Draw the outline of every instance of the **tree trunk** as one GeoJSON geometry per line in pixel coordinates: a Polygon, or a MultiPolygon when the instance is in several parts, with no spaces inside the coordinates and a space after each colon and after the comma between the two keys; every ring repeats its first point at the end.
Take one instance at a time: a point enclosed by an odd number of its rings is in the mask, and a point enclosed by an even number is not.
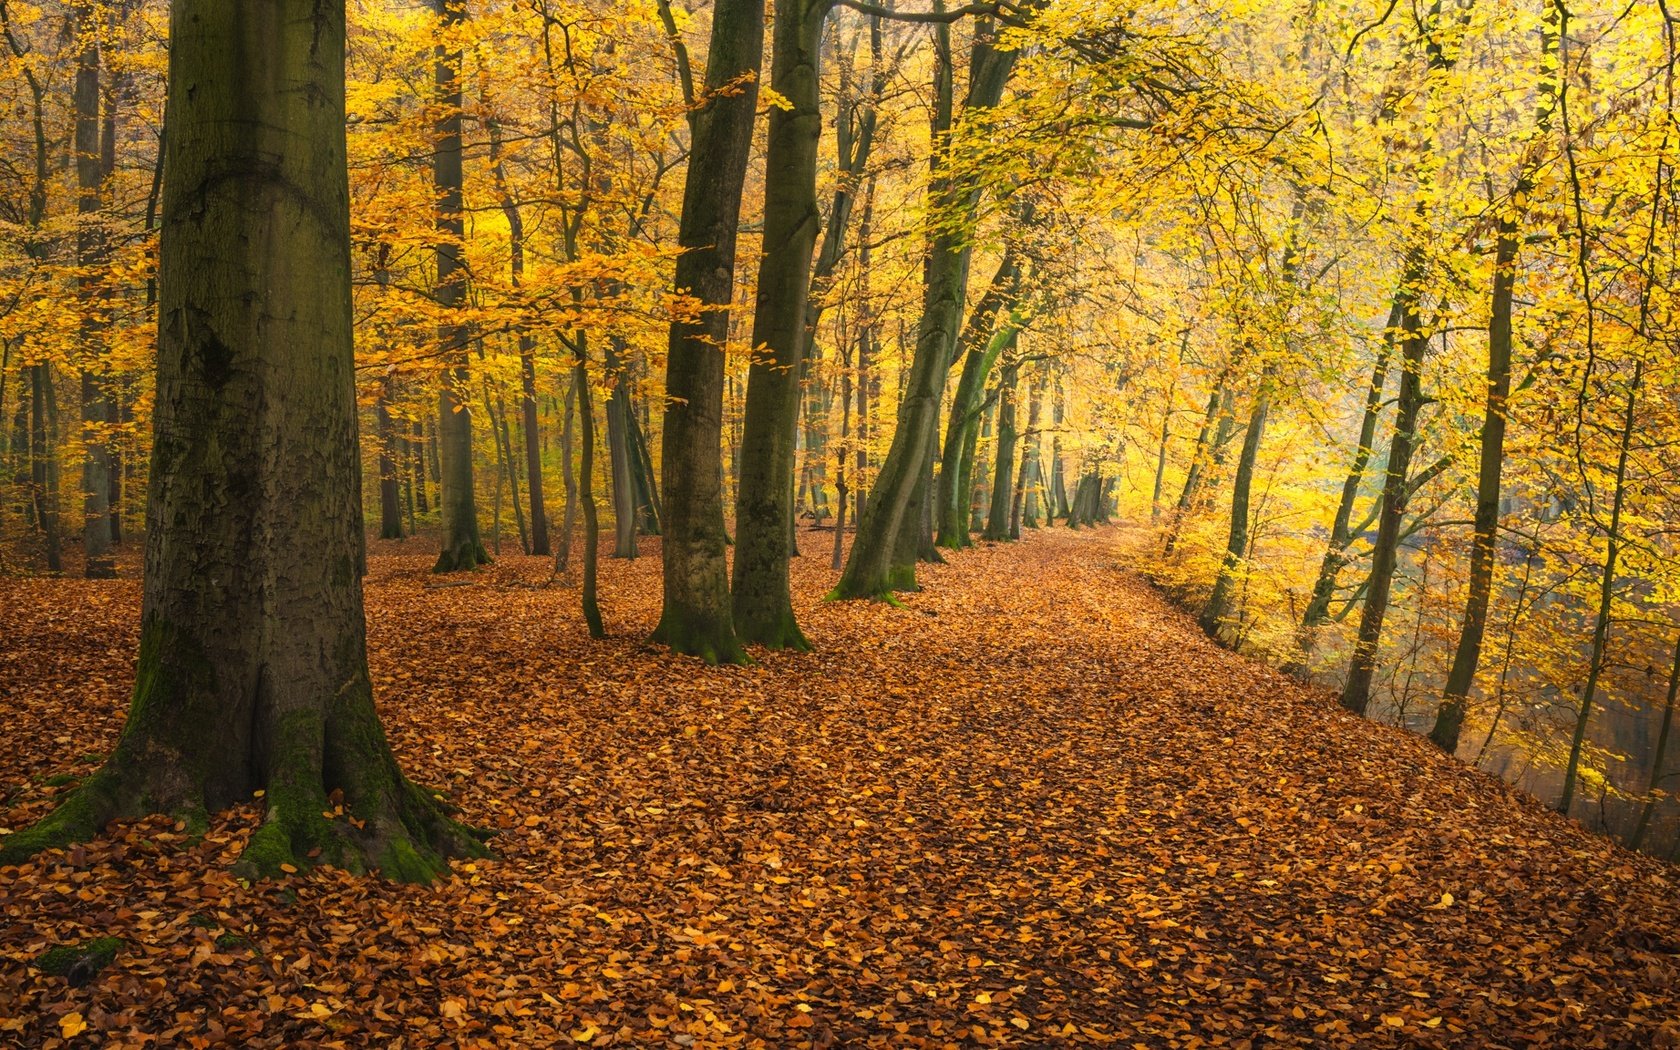
{"type": "Polygon", "coordinates": [[[735,633],[730,595],[723,509],[721,446],[724,370],[722,347],[727,341],[738,220],[755,119],[758,70],[763,52],[764,0],[719,0],[714,7],[704,106],[691,114],[691,148],[678,241],[684,252],[676,262],[675,288],[700,300],[702,311],[699,321],[673,323],[669,337],[662,465],[664,476],[663,612],[652,638],[676,652],[699,656],[710,662],[742,663],[746,658],[735,633]],[[727,84],[739,84],[731,94],[717,93],[727,84]]]}
{"type": "MultiPolygon", "coordinates": [[[[432,571],[442,573],[473,569],[491,560],[481,541],[476,512],[473,461],[473,423],[469,405],[468,328],[463,321],[451,319],[439,326],[441,356],[451,363],[440,390],[438,425],[443,536],[441,553],[432,571]]],[[[435,49],[435,84],[440,111],[434,126],[435,142],[433,178],[437,198],[436,301],[445,317],[456,316],[465,304],[467,272],[462,261],[465,226],[463,217],[461,52],[442,42],[435,49]]],[[[432,0],[444,30],[454,30],[465,21],[464,0],[432,0]]]]}
{"type": "Polygon", "coordinates": [[[821,129],[819,63],[822,25],[829,4],[815,0],[776,0],[771,86],[790,106],[770,108],[766,157],[763,251],[760,260],[741,454],[742,464],[736,502],[736,537],[732,597],[735,629],[741,641],[807,652],[810,647],[793,614],[789,576],[789,557],[794,520],[795,442],[811,285],[812,257],[820,224],[816,198],[817,152],[821,129]]]}
{"type": "Polygon", "coordinates": [[[1658,786],[1664,778],[1663,771],[1672,730],[1676,704],[1680,699],[1680,640],[1677,640],[1668,685],[1666,699],[1645,793],[1645,798],[1636,825],[1627,842],[1628,849],[1638,850],[1645,840],[1658,798],[1658,786]]]}
{"type": "Polygon", "coordinates": [[[1421,373],[1428,344],[1419,313],[1418,291],[1423,281],[1423,260],[1421,251],[1413,249],[1407,260],[1398,297],[1402,364],[1397,413],[1389,454],[1378,529],[1357,640],[1341,700],[1345,708],[1362,715],[1366,712],[1401,539],[1401,531],[1410,494],[1409,473],[1417,437],[1417,427],[1423,402],[1421,373]]]}
{"type": "Polygon", "coordinates": [[[575,471],[573,443],[575,405],[579,388],[575,368],[565,398],[562,423],[560,430],[560,451],[566,500],[560,537],[555,552],[555,573],[568,571],[577,518],[578,498],[577,475],[575,471]]]}
{"type": "Polygon", "coordinates": [[[962,469],[964,457],[970,445],[989,375],[999,354],[1012,347],[1023,322],[1014,310],[1019,272],[1011,255],[1007,252],[987,292],[969,318],[960,345],[968,347],[950,410],[942,453],[936,497],[936,542],[944,548],[960,549],[971,545],[966,508],[962,505],[966,494],[962,469]],[[1007,320],[994,332],[992,326],[1001,310],[1008,309],[1007,320]]]}
{"type": "Polygon", "coordinates": [[[1248,552],[1250,497],[1259,447],[1262,442],[1272,397],[1272,369],[1267,367],[1253,405],[1234,481],[1227,547],[1212,593],[1199,618],[1199,626],[1211,637],[1218,638],[1231,613],[1231,605],[1241,569],[1248,552]]]}
{"type": "Polygon", "coordinates": [[[993,481],[986,527],[982,537],[990,541],[1003,541],[1009,538],[1008,517],[1013,495],[1011,487],[1015,465],[1015,451],[1017,436],[1015,420],[1016,410],[1014,393],[1018,376],[1018,364],[1011,363],[1004,371],[999,388],[998,437],[994,458],[993,481]]]}
{"type": "Polygon", "coordinates": [[[1606,550],[1600,582],[1598,606],[1590,648],[1588,672],[1583,685],[1557,812],[1568,816],[1574,795],[1580,762],[1599,684],[1605,666],[1620,559],[1624,542],[1622,524],[1628,492],[1628,471],[1630,452],[1637,421],[1637,405],[1645,367],[1644,359],[1636,359],[1628,389],[1620,434],[1610,520],[1606,529],[1606,550]]]}
{"type": "Polygon", "coordinates": [[[1347,551],[1353,540],[1351,517],[1373,448],[1394,347],[1401,322],[1402,301],[1396,295],[1369,381],[1360,430],[1353,456],[1345,479],[1323,559],[1296,637],[1297,656],[1288,671],[1298,673],[1304,671],[1317,629],[1329,621],[1331,604],[1338,576],[1347,563],[1347,551]]]}
{"type": "MultiPolygon", "coordinates": [[[[1516,267],[1521,241],[1521,212],[1533,190],[1539,163],[1539,153],[1531,151],[1519,170],[1508,209],[1499,218],[1490,308],[1486,403],[1481,434],[1474,532],[1466,607],[1457,648],[1429,738],[1449,754],[1456,754],[1469,696],[1479,663],[1492,588],[1500,508],[1505,437],[1513,348],[1513,314],[1516,267]]],[[[1560,93],[1556,85],[1544,85],[1537,115],[1535,134],[1547,132],[1560,93]]],[[[1553,0],[1546,0],[1547,24],[1553,27],[1544,33],[1543,66],[1555,65],[1557,15],[1553,0]]]]}
{"type": "Polygon", "coordinates": [[[590,636],[598,640],[605,637],[604,625],[598,603],[597,582],[599,531],[596,505],[593,493],[594,453],[595,442],[592,398],[586,366],[587,358],[585,334],[581,331],[577,335],[577,360],[574,370],[574,386],[576,391],[581,449],[578,477],[578,500],[581,504],[584,526],[584,540],[581,606],[590,636]]]}
{"type": "Polygon", "coordinates": [[[381,379],[376,407],[376,439],[378,447],[378,474],[381,514],[381,539],[402,539],[404,535],[402,512],[395,457],[397,440],[390,410],[390,402],[394,395],[394,379],[388,374],[381,379]]]}
{"type": "Polygon", "coordinates": [[[78,220],[77,235],[78,293],[82,310],[81,334],[83,363],[80,374],[82,434],[85,451],[82,481],[84,575],[88,578],[111,578],[117,574],[109,553],[114,543],[111,516],[111,425],[114,421],[105,344],[107,324],[104,315],[108,305],[101,272],[108,256],[102,213],[103,182],[100,113],[100,49],[93,7],[84,5],[77,11],[78,31],[82,37],[74,84],[75,131],[74,136],[78,220]]]}
{"type": "MultiPolygon", "coordinates": [[[[924,491],[921,502],[914,499],[918,488],[926,488],[942,392],[948,374],[966,294],[969,257],[967,229],[975,221],[980,189],[968,179],[948,174],[938,146],[935,151],[929,191],[930,213],[954,215],[956,221],[933,232],[926,257],[924,299],[916,343],[891,447],[871,489],[845,569],[830,598],[889,598],[893,590],[915,589],[915,562],[920,552],[922,502],[933,495],[924,491]],[[903,527],[907,513],[915,525],[913,532],[903,527]],[[904,542],[908,532],[915,542],[904,542]]],[[[969,91],[963,107],[966,114],[996,106],[1014,64],[1017,50],[995,48],[990,22],[978,25],[971,55],[969,91]]],[[[935,30],[940,46],[933,139],[941,144],[952,127],[952,75],[946,26],[935,30]]]]}
{"type": "Polygon", "coordinates": [[[1028,490],[1034,482],[1038,464],[1038,446],[1037,439],[1040,417],[1041,396],[1037,381],[1029,379],[1027,399],[1029,408],[1022,455],[1011,507],[1009,539],[1020,539],[1028,490]]]}
{"type": "Polygon", "coordinates": [[[316,0],[283,0],[251,5],[208,0],[176,0],[170,34],[171,131],[161,250],[158,375],[140,650],[133,704],[116,749],[105,764],[44,821],[3,841],[0,864],[95,834],[111,819],[167,811],[203,828],[207,813],[264,794],[268,813],[239,861],[239,871],[255,877],[325,863],[419,881],[446,870],[446,857],[484,854],[482,845],[400,772],[375,712],[366,662],[361,582],[364,560],[352,347],[348,191],[344,128],[344,7],[316,0]]]}
{"type": "Polygon", "coordinates": [[[30,443],[31,484],[35,519],[43,537],[47,569],[52,572],[62,572],[62,542],[59,494],[60,478],[56,400],[51,365],[42,361],[30,367],[31,385],[31,418],[30,443]]]}

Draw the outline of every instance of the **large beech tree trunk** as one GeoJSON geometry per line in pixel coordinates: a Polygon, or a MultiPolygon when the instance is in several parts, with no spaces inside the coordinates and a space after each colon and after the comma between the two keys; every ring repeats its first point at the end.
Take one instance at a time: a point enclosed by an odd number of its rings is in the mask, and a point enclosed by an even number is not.
{"type": "Polygon", "coordinates": [[[699,320],[675,322],[670,328],[662,454],[664,491],[663,612],[652,638],[676,652],[697,655],[711,662],[745,662],[734,628],[726,552],[721,453],[724,356],[733,281],[737,227],[756,110],[757,75],[763,51],[764,0],[720,0],[715,6],[706,80],[707,101],[692,116],[692,142],[679,235],[684,252],[676,261],[675,286],[703,304],[699,320]]]}
{"type": "Polygon", "coordinates": [[[202,826],[207,812],[266,793],[267,815],[238,864],[249,876],[325,863],[419,881],[444,871],[446,857],[483,854],[481,844],[400,772],[375,713],[366,663],[361,578],[364,559],[351,326],[348,187],[344,123],[344,5],[323,0],[176,0],[171,12],[169,172],[161,240],[158,369],[141,638],[135,691],[124,732],[108,762],[43,822],[3,840],[0,862],[94,835],[110,819],[168,811],[202,826]]]}
{"type": "Polygon", "coordinates": [[[763,251],[760,262],[740,460],[742,464],[736,502],[736,540],[732,596],[735,627],[741,641],[803,651],[810,649],[793,613],[789,580],[789,561],[793,534],[795,442],[813,256],[820,223],[816,198],[817,150],[822,126],[818,75],[822,24],[830,5],[822,0],[776,0],[771,85],[791,106],[770,109],[766,164],[763,251]]]}

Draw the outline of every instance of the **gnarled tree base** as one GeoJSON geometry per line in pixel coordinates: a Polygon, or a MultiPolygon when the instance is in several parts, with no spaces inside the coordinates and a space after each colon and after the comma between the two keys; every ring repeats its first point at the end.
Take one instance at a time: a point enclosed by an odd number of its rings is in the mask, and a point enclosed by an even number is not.
{"type": "Polygon", "coordinates": [[[476,539],[469,539],[443,549],[432,571],[438,574],[460,571],[468,571],[483,565],[491,564],[492,560],[480,541],[476,539]]]}
{"type": "Polygon", "coordinates": [[[714,666],[719,664],[748,665],[752,662],[743,649],[734,632],[732,622],[695,622],[667,610],[649,639],[650,642],[666,645],[674,654],[697,656],[714,666]]]}
{"type": "MultiPolygon", "coordinates": [[[[263,824],[253,833],[234,870],[246,878],[268,878],[325,864],[358,873],[374,872],[398,882],[426,882],[448,871],[449,859],[487,856],[486,834],[453,820],[437,797],[402,776],[370,711],[366,721],[351,713],[351,730],[314,749],[299,741],[282,741],[261,788],[268,809],[263,824]]],[[[175,762],[159,761],[162,741],[144,741],[144,733],[126,734],[111,758],[56,809],[34,825],[0,840],[0,864],[17,864],[40,852],[93,839],[113,820],[169,814],[199,833],[207,827],[209,811],[238,800],[206,798],[204,790],[190,785],[175,762]]]]}

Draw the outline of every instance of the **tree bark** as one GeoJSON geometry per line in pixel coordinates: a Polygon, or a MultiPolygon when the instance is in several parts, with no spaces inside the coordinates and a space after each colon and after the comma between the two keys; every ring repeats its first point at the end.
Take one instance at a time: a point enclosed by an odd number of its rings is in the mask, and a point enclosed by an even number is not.
{"type": "Polygon", "coordinates": [[[664,480],[663,611],[651,640],[711,662],[742,663],[746,658],[735,632],[729,585],[723,507],[721,450],[725,344],[728,336],[728,311],[733,295],[736,234],[755,117],[758,71],[763,54],[764,0],[721,0],[715,5],[704,102],[691,116],[691,153],[685,185],[675,280],[677,291],[696,297],[702,307],[699,320],[673,323],[669,336],[662,465],[664,480]]]}
{"type": "MultiPolygon", "coordinates": [[[[1505,436],[1513,350],[1513,318],[1517,260],[1521,242],[1521,214],[1533,189],[1539,166],[1538,154],[1530,153],[1519,169],[1510,204],[1499,220],[1491,294],[1485,414],[1481,431],[1474,531],[1466,606],[1459,639],[1430,739],[1450,755],[1456,753],[1482,649],[1492,588],[1500,510],[1505,436]]],[[[1543,86],[1536,121],[1536,135],[1547,132],[1560,92],[1556,85],[1543,86]]],[[[1557,44],[1555,0],[1546,0],[1550,30],[1545,33],[1544,61],[1552,63],[1557,44]]]]}
{"type": "Polygon", "coordinates": [[[789,108],[773,107],[769,114],[765,180],[763,253],[760,259],[737,496],[732,600],[735,629],[740,641],[807,652],[810,647],[792,611],[789,564],[794,515],[795,440],[811,287],[812,257],[820,224],[816,198],[817,153],[821,129],[819,64],[822,25],[829,5],[821,0],[775,0],[771,87],[789,103],[789,108]]]}
{"type": "Polygon", "coordinates": [[[1402,527],[1411,489],[1408,475],[1417,437],[1417,427],[1422,405],[1422,369],[1428,341],[1422,327],[1418,297],[1423,278],[1422,250],[1413,249],[1408,256],[1398,297],[1402,365],[1396,421],[1390,447],[1377,536],[1359,630],[1346,683],[1340,700],[1344,707],[1363,716],[1367,709],[1394,571],[1397,566],[1402,527]]]}
{"type": "Polygon", "coordinates": [[[167,811],[203,828],[207,813],[264,794],[267,814],[239,860],[239,872],[258,877],[323,863],[421,881],[446,871],[446,857],[484,854],[482,845],[400,772],[375,713],[366,663],[361,581],[364,559],[352,346],[348,191],[344,123],[344,5],[311,0],[229,5],[218,0],[178,0],[171,9],[169,171],[160,256],[159,354],[140,651],[132,706],[117,747],[104,766],[43,821],[0,844],[0,864],[94,835],[111,819],[167,811]]]}
{"type": "Polygon", "coordinates": [[[1009,540],[1008,517],[1013,495],[1011,487],[1015,465],[1015,450],[1017,441],[1015,400],[1014,393],[1018,376],[1018,365],[1012,362],[1004,371],[999,387],[998,436],[993,466],[993,482],[984,539],[995,542],[1009,540]]]}
{"type": "Polygon", "coordinates": [[[94,8],[84,3],[77,11],[78,32],[82,37],[74,83],[74,139],[78,218],[76,246],[79,298],[83,313],[80,327],[82,366],[80,374],[82,434],[85,451],[82,474],[84,575],[88,578],[111,578],[117,574],[109,553],[114,544],[110,502],[112,469],[110,437],[114,417],[105,348],[107,295],[103,291],[102,269],[108,254],[102,214],[103,178],[100,111],[101,54],[94,8]]]}
{"type": "MultiPolygon", "coordinates": [[[[491,560],[481,541],[476,511],[473,462],[473,423],[470,409],[467,324],[454,318],[465,304],[467,273],[461,260],[465,230],[463,214],[461,52],[442,42],[435,49],[435,84],[440,112],[434,126],[433,182],[437,194],[436,301],[446,321],[439,328],[440,350],[451,366],[444,376],[439,399],[438,449],[441,460],[442,551],[432,571],[442,573],[473,569],[491,560]]],[[[464,0],[432,0],[445,31],[456,28],[465,21],[464,0]]]]}
{"type": "MultiPolygon", "coordinates": [[[[943,388],[949,371],[966,294],[969,258],[967,230],[975,220],[980,190],[970,179],[950,175],[940,154],[943,144],[934,149],[933,173],[928,192],[931,213],[949,217],[930,236],[925,271],[924,299],[915,348],[891,446],[870,493],[845,569],[830,598],[890,598],[893,590],[914,590],[916,561],[921,551],[920,501],[913,499],[922,488],[922,501],[931,497],[926,488],[943,388]],[[908,514],[915,530],[903,527],[908,514]]],[[[1018,51],[994,47],[995,27],[986,21],[977,27],[971,56],[969,89],[963,108],[965,113],[986,110],[998,104],[1018,51]]],[[[939,26],[935,38],[940,42],[933,133],[936,142],[943,143],[952,128],[952,75],[947,27],[939,26]]]]}

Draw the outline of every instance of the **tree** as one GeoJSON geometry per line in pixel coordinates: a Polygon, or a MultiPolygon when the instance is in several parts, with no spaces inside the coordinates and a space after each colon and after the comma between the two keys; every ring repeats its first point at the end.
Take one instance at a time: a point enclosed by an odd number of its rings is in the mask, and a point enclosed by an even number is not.
{"type": "Polygon", "coordinates": [[[361,575],[364,558],[351,331],[348,182],[345,146],[344,5],[311,0],[228,5],[217,0],[176,0],[171,15],[170,83],[173,87],[159,282],[159,360],[142,627],[135,692],[121,739],[104,765],[42,822],[4,840],[0,862],[93,836],[111,819],[167,811],[202,827],[207,813],[264,793],[267,814],[238,863],[242,873],[259,876],[324,863],[422,881],[444,871],[446,858],[484,853],[477,838],[445,815],[440,801],[401,774],[375,712],[366,662],[361,575]]]}
{"type": "Polygon", "coordinates": [[[652,638],[679,653],[697,655],[712,663],[746,661],[734,628],[726,555],[727,537],[723,517],[721,448],[724,354],[733,289],[736,236],[755,115],[758,71],[763,54],[764,0],[719,0],[714,9],[703,104],[691,116],[691,155],[685,183],[679,240],[684,251],[676,265],[675,288],[698,300],[699,318],[675,320],[669,334],[662,464],[664,494],[663,611],[652,638]]]}
{"type": "Polygon", "coordinates": [[[440,386],[438,436],[442,470],[440,474],[443,529],[442,550],[433,571],[441,573],[473,569],[491,560],[480,539],[474,487],[472,414],[469,407],[468,326],[457,316],[465,304],[467,272],[461,261],[465,231],[463,212],[461,50],[450,37],[465,21],[464,0],[432,0],[440,22],[440,38],[435,50],[434,76],[439,112],[436,119],[433,175],[436,194],[436,300],[444,318],[438,330],[441,354],[452,363],[440,386]]]}
{"type": "Polygon", "coordinates": [[[735,628],[742,641],[802,651],[810,649],[792,611],[788,572],[793,521],[794,444],[811,284],[812,257],[820,224],[816,198],[817,150],[821,127],[819,64],[822,27],[831,5],[827,0],[775,0],[771,86],[789,105],[770,110],[764,203],[764,249],[760,261],[741,452],[741,467],[736,503],[736,541],[732,597],[735,628]]]}

